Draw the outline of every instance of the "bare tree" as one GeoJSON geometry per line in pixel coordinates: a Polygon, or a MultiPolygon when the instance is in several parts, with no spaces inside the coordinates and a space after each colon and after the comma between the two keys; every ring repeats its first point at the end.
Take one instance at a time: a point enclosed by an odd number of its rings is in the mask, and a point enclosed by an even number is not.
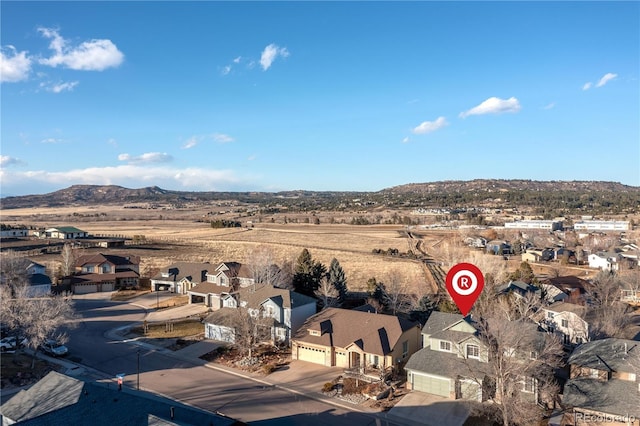
{"type": "Polygon", "coordinates": [[[337,289],[330,280],[329,277],[326,276],[321,279],[319,287],[314,292],[315,296],[319,298],[322,305],[322,310],[330,307],[334,307],[339,305],[339,293],[337,289]]]}
{"type": "Polygon", "coordinates": [[[409,311],[412,305],[412,298],[408,291],[409,290],[409,286],[400,275],[397,270],[395,270],[387,274],[386,281],[384,285],[383,303],[387,309],[394,315],[395,315],[401,312],[405,313],[409,311]]]}
{"type": "Polygon", "coordinates": [[[629,324],[631,319],[627,314],[629,309],[628,305],[620,301],[621,292],[625,285],[617,275],[604,271],[597,274],[592,281],[592,287],[589,293],[591,300],[591,305],[586,315],[590,324],[590,333],[592,338],[597,338],[616,337],[621,338],[626,335],[626,329],[629,324]]]}
{"type": "Polygon", "coordinates": [[[19,265],[11,260],[7,263],[3,262],[3,278],[0,288],[0,320],[9,327],[18,338],[23,336],[26,340],[26,346],[34,350],[33,368],[35,360],[35,352],[46,339],[52,338],[64,343],[68,337],[62,330],[62,326],[69,328],[75,325],[74,320],[74,311],[71,298],[60,296],[51,296],[33,297],[30,290],[28,276],[25,269],[14,269],[19,265]]]}
{"type": "Polygon", "coordinates": [[[273,253],[268,247],[262,246],[258,246],[251,251],[248,258],[248,263],[253,275],[254,280],[256,284],[266,284],[277,287],[284,287],[288,284],[286,281],[287,274],[280,268],[276,264],[273,253]]]}
{"type": "Polygon", "coordinates": [[[241,354],[245,355],[249,360],[253,359],[254,351],[258,348],[260,344],[273,339],[271,325],[273,325],[273,318],[266,316],[262,308],[258,309],[254,309],[243,307],[239,307],[231,311],[230,315],[223,320],[223,324],[233,330],[233,345],[241,354]]]}
{"type": "Polygon", "coordinates": [[[562,347],[556,336],[538,331],[537,325],[525,320],[510,320],[508,315],[509,311],[505,301],[483,305],[485,311],[481,313],[474,306],[474,314],[480,319],[474,324],[478,330],[478,336],[487,352],[486,363],[466,363],[472,377],[480,377],[485,374],[486,382],[482,386],[492,385],[486,391],[486,397],[494,402],[501,423],[506,426],[535,424],[542,419],[544,412],[539,403],[551,403],[556,397],[559,390],[554,378],[554,370],[561,365],[562,347]]]}
{"type": "Polygon", "coordinates": [[[61,264],[61,273],[63,277],[69,276],[73,274],[75,270],[75,264],[76,258],[74,250],[70,244],[66,243],[63,247],[61,254],[62,263],[61,264]]]}

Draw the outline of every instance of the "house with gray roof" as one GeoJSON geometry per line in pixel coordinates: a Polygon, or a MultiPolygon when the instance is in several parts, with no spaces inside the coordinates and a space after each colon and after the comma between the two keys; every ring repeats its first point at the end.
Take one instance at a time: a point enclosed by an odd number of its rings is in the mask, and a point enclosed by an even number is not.
{"type": "Polygon", "coordinates": [[[151,285],[152,291],[167,291],[179,294],[187,294],[193,288],[202,283],[207,281],[207,273],[214,270],[214,265],[207,262],[176,262],[163,269],[155,276],[151,280],[151,285]]]}
{"type": "Polygon", "coordinates": [[[295,334],[292,340],[292,358],[322,365],[361,369],[366,373],[368,368],[383,372],[397,368],[406,362],[420,347],[420,332],[419,323],[406,320],[393,315],[380,314],[367,310],[363,311],[337,308],[327,308],[310,317],[295,334]]]}
{"type": "Polygon", "coordinates": [[[607,424],[639,425],[640,421],[640,342],[626,339],[608,338],[585,343],[576,348],[569,358],[570,372],[569,379],[564,386],[562,404],[568,411],[573,419],[582,419],[598,417],[614,419],[607,424]]]}
{"type": "Polygon", "coordinates": [[[588,310],[583,306],[560,301],[542,308],[535,314],[534,319],[542,328],[550,333],[557,335],[564,346],[568,348],[572,348],[585,342],[589,341],[589,324],[584,318],[588,310]]]}
{"type": "Polygon", "coordinates": [[[224,299],[224,306],[214,312],[205,319],[205,338],[233,342],[235,334],[229,324],[229,311],[239,308],[246,308],[252,316],[262,315],[262,317],[269,317],[273,319],[271,330],[272,341],[289,343],[292,336],[307,319],[316,313],[317,299],[288,290],[265,284],[258,284],[247,287],[240,288],[237,292],[224,299]]]}
{"type": "Polygon", "coordinates": [[[52,371],[29,389],[20,391],[0,407],[3,425],[16,424],[30,426],[71,425],[91,424],[93,426],[109,426],[118,425],[145,426],[158,424],[181,426],[211,425],[230,426],[240,423],[230,418],[149,393],[125,388],[119,391],[115,384],[95,382],[87,382],[52,371]]]}
{"type": "Polygon", "coordinates": [[[236,262],[222,262],[217,267],[207,270],[202,281],[190,287],[186,292],[189,296],[189,303],[202,303],[213,310],[220,309],[226,307],[237,307],[237,293],[239,289],[251,286],[256,283],[252,269],[249,265],[243,264],[236,262]]]}

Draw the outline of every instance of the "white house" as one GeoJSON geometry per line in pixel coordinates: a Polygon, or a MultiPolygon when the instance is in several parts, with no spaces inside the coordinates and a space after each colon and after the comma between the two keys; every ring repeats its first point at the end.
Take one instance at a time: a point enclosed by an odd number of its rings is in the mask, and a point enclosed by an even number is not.
{"type": "Polygon", "coordinates": [[[88,232],[70,226],[60,227],[49,228],[45,230],[45,237],[55,239],[61,239],[65,240],[70,239],[87,238],[89,236],[88,232]]]}
{"type": "Polygon", "coordinates": [[[601,231],[612,231],[623,232],[631,229],[629,221],[615,221],[593,220],[582,220],[584,221],[574,222],[574,230],[601,231]]]}
{"type": "Polygon", "coordinates": [[[226,303],[205,319],[205,338],[233,342],[234,336],[233,328],[228,320],[232,317],[232,310],[239,306],[248,309],[251,315],[255,316],[261,313],[265,317],[273,318],[274,322],[271,331],[273,341],[289,342],[293,333],[303,324],[305,320],[316,313],[316,299],[292,291],[264,284],[255,286],[241,288],[238,292],[226,298],[226,303]]]}
{"type": "Polygon", "coordinates": [[[618,267],[617,254],[607,253],[599,252],[601,253],[595,253],[589,254],[588,259],[588,263],[589,267],[599,269],[605,271],[617,271],[618,267]]]}
{"type": "Polygon", "coordinates": [[[0,238],[24,238],[28,237],[28,229],[24,226],[15,226],[17,227],[2,224],[0,231],[0,238]]]}
{"type": "Polygon", "coordinates": [[[589,325],[583,318],[586,312],[585,307],[571,303],[557,302],[549,306],[542,308],[537,317],[537,321],[542,328],[557,335],[565,346],[572,347],[583,343],[589,341],[589,325]]]}

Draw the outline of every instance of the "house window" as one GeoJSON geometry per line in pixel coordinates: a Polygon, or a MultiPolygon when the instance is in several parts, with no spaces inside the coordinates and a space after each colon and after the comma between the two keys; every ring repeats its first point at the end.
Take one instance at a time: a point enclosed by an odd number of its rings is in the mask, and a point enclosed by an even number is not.
{"type": "Polygon", "coordinates": [[[313,336],[319,336],[321,335],[320,331],[316,330],[309,330],[309,334],[313,336]]]}
{"type": "Polygon", "coordinates": [[[104,265],[102,265],[102,273],[107,273],[111,272],[111,269],[110,265],[106,264],[104,265]]]}
{"type": "Polygon", "coordinates": [[[408,341],[404,341],[402,345],[402,356],[403,358],[407,357],[408,353],[408,341]]]}
{"type": "Polygon", "coordinates": [[[554,312],[548,312],[547,315],[548,318],[552,319],[554,316],[554,312]]]}
{"type": "Polygon", "coordinates": [[[523,391],[526,392],[533,393],[535,390],[535,379],[531,377],[526,377],[524,378],[523,391]]]}
{"type": "Polygon", "coordinates": [[[479,346],[477,345],[472,345],[470,344],[466,346],[467,358],[472,358],[479,359],[479,346]]]}
{"type": "Polygon", "coordinates": [[[596,369],[590,369],[590,373],[589,377],[592,378],[596,379],[599,378],[599,371],[596,369]]]}
{"type": "Polygon", "coordinates": [[[442,351],[446,351],[450,352],[451,350],[451,343],[448,341],[440,341],[440,350],[442,351]]]}
{"type": "Polygon", "coordinates": [[[85,272],[89,273],[93,273],[94,271],[94,265],[87,265],[87,267],[86,265],[84,269],[85,271],[85,272]]]}
{"type": "Polygon", "coordinates": [[[566,319],[562,319],[561,322],[562,327],[567,328],[568,328],[568,320],[566,319]]]}
{"type": "Polygon", "coordinates": [[[529,356],[531,360],[534,360],[538,358],[538,353],[535,351],[531,351],[529,356]]]}

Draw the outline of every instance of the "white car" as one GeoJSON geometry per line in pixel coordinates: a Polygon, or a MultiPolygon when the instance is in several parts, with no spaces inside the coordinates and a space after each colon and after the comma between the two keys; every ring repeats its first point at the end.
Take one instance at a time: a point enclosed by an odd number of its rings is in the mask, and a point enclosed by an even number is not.
{"type": "Polygon", "coordinates": [[[0,351],[4,353],[8,353],[15,352],[19,346],[25,346],[27,342],[26,339],[19,340],[16,336],[9,336],[0,340],[0,351]],[[19,341],[19,345],[18,344],[19,341]]]}
{"type": "Polygon", "coordinates": [[[40,347],[44,353],[54,356],[62,356],[67,355],[68,351],[67,347],[53,340],[47,339],[40,347]]]}

